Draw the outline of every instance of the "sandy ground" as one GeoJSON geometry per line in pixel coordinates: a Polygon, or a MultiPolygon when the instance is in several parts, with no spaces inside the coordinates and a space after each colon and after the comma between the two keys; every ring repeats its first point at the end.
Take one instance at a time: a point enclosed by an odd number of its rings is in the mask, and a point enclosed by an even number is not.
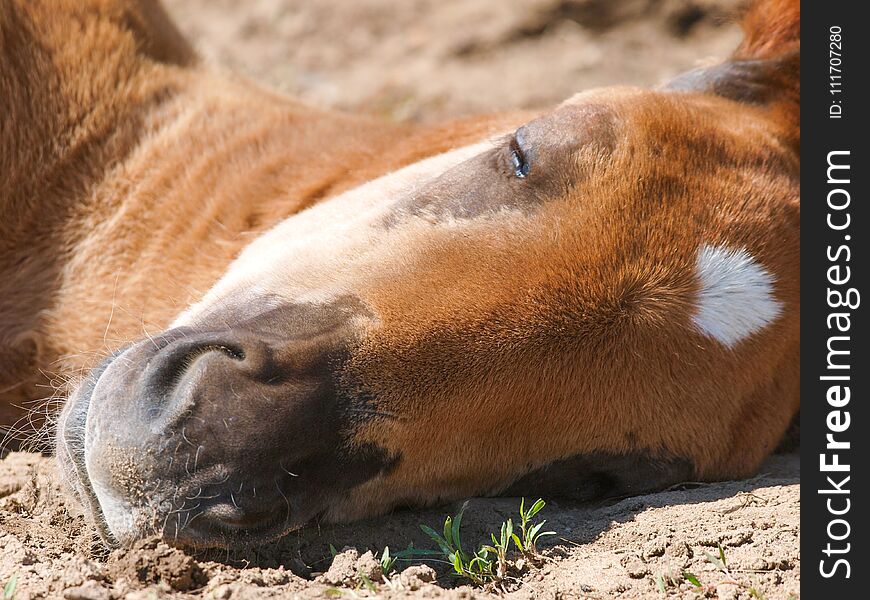
{"type": "MultiPolygon", "coordinates": [[[[548,528],[559,533],[543,546],[544,562],[513,572],[500,589],[471,588],[451,575],[445,564],[399,561],[396,572],[382,578],[367,552],[381,553],[386,545],[395,552],[413,543],[416,548],[434,547],[418,527],[422,523],[439,529],[446,514],[456,512],[458,505],[418,511],[402,511],[367,522],[341,526],[312,526],[270,545],[245,552],[190,555],[151,540],[134,548],[106,553],[82,518],[69,511],[54,481],[52,462],[38,455],[18,453],[0,463],[0,583],[17,577],[15,600],[62,597],[71,599],[226,598],[315,598],[398,597],[470,599],[498,595],[519,599],[628,598],[751,598],[788,599],[799,595],[799,460],[797,455],[777,455],[764,464],[761,474],[751,480],[713,484],[687,484],[671,491],[630,498],[606,506],[578,507],[550,503],[543,512],[548,528]],[[683,572],[695,574],[701,589],[684,579],[683,572]],[[715,562],[722,547],[727,573],[715,562]],[[330,549],[352,548],[332,558],[330,549]],[[373,583],[360,579],[360,571],[373,583]]],[[[508,516],[516,519],[517,499],[472,499],[462,524],[466,547],[483,542],[508,516]]]]}
{"type": "MultiPolygon", "coordinates": [[[[131,549],[107,553],[57,488],[50,459],[18,452],[0,460],[0,586],[7,585],[15,600],[41,597],[78,599],[139,598],[405,597],[468,599],[496,595],[518,598],[779,598],[799,597],[799,460],[796,454],[770,458],[754,480],[713,484],[688,484],[669,491],[587,508],[550,503],[544,511],[549,528],[559,533],[545,545],[543,563],[513,571],[500,589],[471,588],[451,576],[443,564],[399,561],[396,572],[382,579],[367,551],[433,546],[418,527],[422,523],[437,528],[458,506],[401,512],[370,522],[338,527],[312,526],[264,548],[245,552],[190,555],[151,540],[131,549]],[[703,584],[699,589],[682,575],[688,570],[703,584]],[[720,546],[727,560],[723,570],[716,562],[720,546]],[[330,546],[350,549],[331,557],[330,546]]],[[[250,0],[168,0],[169,10],[209,63],[240,73],[318,105],[379,114],[387,118],[425,120],[512,107],[545,107],[589,87],[613,84],[655,84],[710,57],[725,55],[740,39],[736,27],[722,24],[735,0],[250,0]]],[[[503,519],[516,514],[517,499],[472,500],[463,525],[466,545],[482,543],[503,519]]]]}

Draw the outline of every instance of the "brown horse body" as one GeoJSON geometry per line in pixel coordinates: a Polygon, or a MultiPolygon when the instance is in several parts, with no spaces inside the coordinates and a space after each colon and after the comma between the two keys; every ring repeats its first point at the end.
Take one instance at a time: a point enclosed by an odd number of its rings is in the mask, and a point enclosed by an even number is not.
{"type": "Polygon", "coordinates": [[[0,423],[11,425],[25,402],[48,395],[46,377],[76,378],[115,350],[144,337],[88,377],[61,422],[59,458],[77,492],[109,541],[127,541],[166,524],[172,512],[160,507],[181,490],[217,486],[245,468],[236,454],[213,457],[213,424],[220,421],[238,450],[272,409],[227,409],[227,402],[256,398],[296,406],[276,436],[337,436],[332,451],[316,445],[296,455],[276,441],[258,451],[290,478],[265,477],[288,505],[277,526],[268,500],[253,500],[241,516],[216,505],[200,521],[220,530],[182,533],[181,542],[228,545],[241,531],[258,539],[286,532],[310,519],[302,504],[337,520],[361,517],[400,504],[529,488],[589,499],[655,488],[689,477],[711,479],[749,475],[774,447],[799,407],[798,11],[792,2],[764,2],[747,19],[748,39],[728,63],[681,76],[664,90],[607,89],[583,94],[535,120],[524,114],[491,116],[434,126],[399,125],[315,109],[204,69],[159,7],[146,0],[14,2],[0,6],[0,415],[0,423]],[[135,430],[115,431],[106,418],[143,412],[153,439],[145,448],[131,443],[135,430]],[[174,477],[172,490],[133,507],[125,492],[174,477]],[[184,485],[164,465],[163,450],[177,457],[187,443],[184,485]],[[158,458],[133,474],[117,470],[140,451],[158,458]],[[318,470],[344,481],[336,490],[313,478],[318,470]],[[150,422],[161,403],[178,403],[171,414],[150,422]],[[289,489],[307,476],[313,479],[304,491],[289,489]]]}

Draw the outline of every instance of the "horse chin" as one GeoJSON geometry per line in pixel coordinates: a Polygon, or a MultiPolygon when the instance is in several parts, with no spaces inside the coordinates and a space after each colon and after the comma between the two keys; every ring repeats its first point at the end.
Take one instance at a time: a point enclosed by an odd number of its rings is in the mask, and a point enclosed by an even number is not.
{"type": "Polygon", "coordinates": [[[94,388],[101,375],[120,352],[106,359],[88,375],[66,402],[58,420],[56,436],[56,449],[55,456],[62,482],[73,498],[82,509],[89,521],[93,523],[102,540],[108,545],[114,545],[118,542],[110,530],[101,510],[99,501],[89,478],[85,458],[85,434],[87,417],[94,388]]]}

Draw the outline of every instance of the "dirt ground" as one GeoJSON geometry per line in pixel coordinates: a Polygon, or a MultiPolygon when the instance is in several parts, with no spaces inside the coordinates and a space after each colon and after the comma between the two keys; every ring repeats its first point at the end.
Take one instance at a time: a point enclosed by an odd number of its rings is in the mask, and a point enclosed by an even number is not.
{"type": "MultiPolygon", "coordinates": [[[[800,581],[799,458],[794,453],[772,457],[753,480],[712,484],[686,484],[672,490],[593,507],[548,504],[543,515],[557,535],[544,544],[544,562],[513,572],[500,590],[463,586],[442,564],[398,561],[396,573],[383,578],[368,551],[434,547],[418,527],[425,523],[437,529],[459,506],[400,512],[373,521],[344,526],[312,526],[268,546],[245,552],[190,555],[152,540],[133,548],[107,553],[57,488],[50,458],[15,452],[0,461],[0,582],[11,594],[0,598],[137,599],[163,598],[386,597],[451,598],[466,600],[496,595],[519,599],[628,598],[798,598],[800,581]],[[702,585],[697,587],[682,575],[690,571],[702,585]],[[340,550],[334,560],[329,546],[340,550]]],[[[736,27],[724,23],[736,0],[253,0],[167,0],[172,15],[209,63],[247,76],[315,104],[383,115],[387,118],[425,120],[514,107],[546,107],[588,87],[613,84],[653,85],[701,61],[726,54],[741,38],[736,27]]],[[[516,499],[472,500],[462,526],[467,546],[483,542],[510,515],[516,520],[516,499]]]]}
{"type": "MultiPolygon", "coordinates": [[[[416,548],[434,547],[418,527],[423,523],[439,530],[446,514],[457,511],[458,505],[415,511],[401,511],[371,521],[342,526],[311,526],[270,545],[245,552],[189,555],[152,540],[131,549],[106,553],[82,518],[70,512],[55,482],[51,460],[38,455],[18,453],[0,461],[0,583],[17,578],[15,599],[60,598],[86,600],[172,598],[308,598],[405,597],[465,600],[502,595],[512,599],[651,598],[789,599],[799,597],[799,460],[797,455],[778,455],[767,461],[757,477],[744,481],[710,484],[687,484],[671,491],[630,498],[605,506],[583,507],[549,504],[543,512],[548,528],[559,534],[543,545],[544,562],[512,574],[500,591],[471,588],[450,575],[445,564],[398,561],[397,573],[381,579],[376,562],[365,552],[381,553],[386,545],[394,553],[413,543],[416,548]],[[695,575],[702,588],[696,587],[682,575],[685,571],[695,575]],[[722,547],[727,573],[715,562],[722,547]],[[329,546],[339,550],[349,547],[333,559],[329,546]]],[[[517,499],[479,499],[471,501],[462,524],[466,547],[483,542],[508,516],[516,519],[517,499]]]]}

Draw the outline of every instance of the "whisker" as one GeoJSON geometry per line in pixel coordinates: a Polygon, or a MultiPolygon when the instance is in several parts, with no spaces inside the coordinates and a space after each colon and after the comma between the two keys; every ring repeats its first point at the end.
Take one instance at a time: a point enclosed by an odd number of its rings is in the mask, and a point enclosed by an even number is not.
{"type": "Polygon", "coordinates": [[[111,308],[109,318],[106,327],[104,331],[103,342],[104,346],[106,345],[106,341],[108,334],[114,315],[116,300],[117,285],[121,273],[117,273],[114,281],[112,297],[111,302],[111,308]]]}
{"type": "Polygon", "coordinates": [[[181,433],[182,439],[186,442],[192,447],[196,447],[196,445],[194,444],[187,438],[186,433],[186,428],[182,427],[181,433]]]}
{"type": "Polygon", "coordinates": [[[197,493],[193,496],[191,497],[187,497],[186,495],[185,499],[193,501],[198,499],[202,497],[201,495],[202,493],[202,489],[201,485],[198,489],[197,493]]]}
{"type": "Polygon", "coordinates": [[[285,519],[285,526],[290,523],[292,513],[291,506],[289,500],[281,489],[277,479],[275,479],[274,482],[277,490],[284,500],[286,504],[287,508],[287,513],[285,519]]]}
{"type": "Polygon", "coordinates": [[[198,463],[200,452],[205,448],[201,445],[197,447],[197,448],[194,459],[194,473],[196,473],[198,464],[198,463]]]}

